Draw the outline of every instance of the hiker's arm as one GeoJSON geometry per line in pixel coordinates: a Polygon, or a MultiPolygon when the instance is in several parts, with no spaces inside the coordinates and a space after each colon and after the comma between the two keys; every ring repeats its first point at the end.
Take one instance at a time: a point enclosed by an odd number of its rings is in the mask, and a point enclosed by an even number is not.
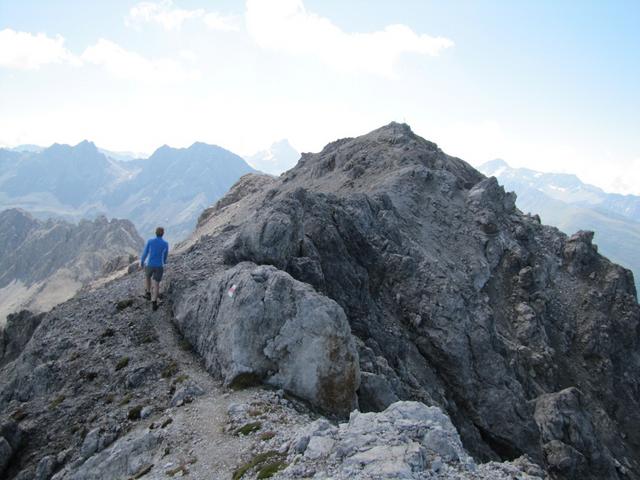
{"type": "Polygon", "coordinates": [[[140,263],[141,267],[144,267],[144,264],[149,252],[149,243],[147,240],[147,242],[144,249],[140,259],[140,263]]]}
{"type": "Polygon", "coordinates": [[[165,264],[167,263],[168,253],[169,248],[168,243],[165,250],[164,249],[163,260],[163,264],[165,264]]]}

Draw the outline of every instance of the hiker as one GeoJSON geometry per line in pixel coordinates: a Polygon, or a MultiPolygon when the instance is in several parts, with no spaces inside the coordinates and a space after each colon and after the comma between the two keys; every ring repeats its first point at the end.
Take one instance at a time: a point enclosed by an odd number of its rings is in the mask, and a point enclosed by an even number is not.
{"type": "Polygon", "coordinates": [[[159,285],[163,275],[163,268],[167,260],[169,245],[163,238],[164,232],[164,227],[158,227],[155,232],[157,237],[147,240],[140,262],[141,267],[145,269],[145,292],[144,297],[148,300],[152,300],[152,308],[155,312],[158,308],[159,285]],[[145,263],[148,256],[148,260],[145,268],[145,263]]]}

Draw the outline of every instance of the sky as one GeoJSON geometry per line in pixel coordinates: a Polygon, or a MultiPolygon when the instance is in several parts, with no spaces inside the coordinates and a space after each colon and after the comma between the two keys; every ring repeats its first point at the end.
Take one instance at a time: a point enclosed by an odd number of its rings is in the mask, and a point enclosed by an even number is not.
{"type": "Polygon", "coordinates": [[[87,2],[83,0],[0,0],[0,145],[77,143],[86,138],[109,150],[150,153],[163,144],[182,148],[196,141],[217,144],[245,156],[286,137],[299,151],[316,151],[337,138],[360,135],[392,121],[407,122],[417,134],[437,143],[444,151],[476,165],[500,157],[513,166],[577,174],[582,180],[614,192],[640,194],[640,1],[555,1],[305,0],[183,0],[87,2]]]}

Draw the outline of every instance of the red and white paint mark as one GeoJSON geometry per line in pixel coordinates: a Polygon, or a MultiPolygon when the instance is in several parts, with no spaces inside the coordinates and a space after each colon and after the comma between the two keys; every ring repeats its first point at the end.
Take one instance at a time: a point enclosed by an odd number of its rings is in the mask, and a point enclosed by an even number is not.
{"type": "Polygon", "coordinates": [[[227,292],[229,297],[232,298],[236,292],[237,286],[238,285],[234,284],[229,288],[228,292],[227,292]]]}

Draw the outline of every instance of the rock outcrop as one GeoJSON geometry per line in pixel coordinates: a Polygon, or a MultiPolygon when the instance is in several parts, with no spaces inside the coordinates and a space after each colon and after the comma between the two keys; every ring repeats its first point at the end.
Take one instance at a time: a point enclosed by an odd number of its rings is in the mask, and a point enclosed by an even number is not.
{"type": "Polygon", "coordinates": [[[440,478],[444,479],[531,480],[546,478],[543,471],[524,457],[510,463],[489,463],[478,466],[464,449],[457,432],[448,417],[438,407],[428,407],[418,402],[396,402],[380,413],[361,413],[356,411],[351,414],[349,421],[336,427],[323,419],[313,422],[303,431],[299,433],[292,446],[302,456],[297,462],[283,472],[283,478],[304,478],[310,470],[318,472],[313,478],[342,480],[355,479],[417,479],[440,478]]]}
{"type": "Polygon", "coordinates": [[[291,392],[328,412],[346,415],[357,406],[356,394],[359,384],[359,368],[356,347],[344,312],[338,304],[314,291],[310,286],[295,280],[288,274],[270,266],[259,266],[246,262],[217,275],[195,288],[182,293],[174,304],[175,320],[187,339],[203,358],[208,369],[214,376],[220,375],[226,384],[234,388],[264,382],[291,392]]]}
{"type": "Polygon", "coordinates": [[[446,155],[434,144],[415,135],[406,125],[392,124],[364,136],[331,143],[319,154],[304,154],[297,166],[277,179],[264,179],[262,191],[252,192],[246,186],[258,183],[253,176],[244,177],[231,192],[232,202],[222,201],[206,214],[186,248],[191,248],[194,266],[206,251],[213,263],[223,260],[227,268],[240,262],[273,265],[341,305],[357,340],[362,382],[358,394],[360,407],[379,410],[396,400],[416,400],[443,408],[451,417],[470,453],[479,460],[512,460],[524,454],[567,478],[620,478],[640,475],[639,384],[638,323],[640,316],[632,274],[599,255],[588,231],[570,237],[515,209],[515,195],[505,192],[493,178],[486,178],[463,161],[446,155]],[[544,397],[572,387],[580,392],[580,401],[564,403],[562,408],[537,408],[544,397]],[[572,429],[573,435],[559,435],[558,423],[572,429]],[[566,455],[572,458],[570,470],[564,469],[566,455]]]}
{"type": "MultiPolygon", "coordinates": [[[[298,475],[282,462],[266,465],[266,459],[302,457],[317,477],[376,478],[369,470],[383,469],[412,478],[471,478],[640,479],[640,356],[638,350],[639,309],[631,273],[599,255],[588,231],[570,237],[515,208],[515,197],[459,159],[448,156],[434,144],[415,135],[407,126],[394,123],[361,137],[333,142],[318,154],[304,154],[296,167],[280,177],[245,175],[222,200],[202,214],[195,234],[170,257],[164,303],[155,315],[134,293],[143,280],[139,271],[79,295],[45,315],[18,355],[0,369],[0,412],[18,422],[27,439],[6,466],[9,478],[48,473],[64,478],[114,471],[114,475],[156,475],[166,437],[162,434],[139,451],[132,445],[145,435],[141,425],[166,426],[165,413],[204,401],[209,392],[177,373],[188,364],[191,377],[201,375],[186,351],[191,346],[209,373],[230,387],[265,383],[297,398],[296,407],[314,416],[319,410],[341,420],[356,404],[361,409],[339,428],[322,419],[313,432],[288,432],[292,444],[280,430],[260,432],[260,421],[247,422],[232,435],[255,435],[256,442],[284,441],[269,453],[257,447],[244,472],[256,476],[259,466],[279,475],[298,475]]],[[[260,419],[271,408],[247,411],[260,419]]]]}

